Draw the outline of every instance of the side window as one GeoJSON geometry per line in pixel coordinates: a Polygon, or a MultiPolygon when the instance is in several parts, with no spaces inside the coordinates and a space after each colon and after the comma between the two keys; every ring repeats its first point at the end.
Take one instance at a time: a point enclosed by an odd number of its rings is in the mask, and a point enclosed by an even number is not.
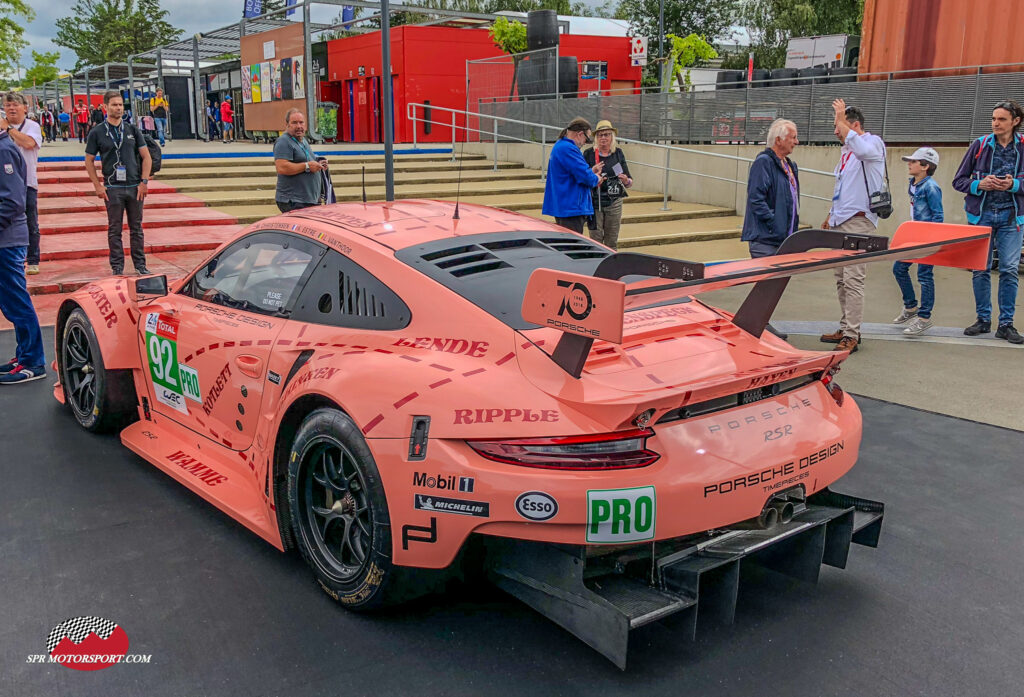
{"type": "Polygon", "coordinates": [[[323,252],[322,248],[306,240],[282,233],[269,232],[250,235],[235,242],[196,272],[192,279],[183,289],[182,293],[202,301],[251,312],[274,315],[286,311],[307,271],[323,252]]]}
{"type": "Polygon", "coordinates": [[[291,317],[295,320],[324,325],[360,329],[393,330],[407,326],[411,318],[411,311],[398,295],[359,265],[334,250],[328,250],[312,274],[297,300],[291,317]]]}

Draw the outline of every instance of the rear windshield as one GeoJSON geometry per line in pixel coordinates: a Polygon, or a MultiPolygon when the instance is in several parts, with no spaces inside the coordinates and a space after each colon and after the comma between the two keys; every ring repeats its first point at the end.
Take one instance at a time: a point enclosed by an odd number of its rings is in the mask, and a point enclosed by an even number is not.
{"type": "Polygon", "coordinates": [[[526,286],[533,271],[539,267],[591,276],[600,262],[612,252],[575,233],[541,232],[492,233],[445,239],[396,251],[397,258],[453,291],[517,331],[538,327],[522,318],[521,308],[526,286]]]}

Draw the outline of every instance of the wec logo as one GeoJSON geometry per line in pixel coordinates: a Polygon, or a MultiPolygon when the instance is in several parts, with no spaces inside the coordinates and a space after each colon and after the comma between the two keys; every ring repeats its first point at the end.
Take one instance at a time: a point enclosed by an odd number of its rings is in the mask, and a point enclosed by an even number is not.
{"type": "Polygon", "coordinates": [[[562,280],[557,280],[557,286],[569,289],[562,301],[558,315],[563,316],[567,313],[577,321],[585,319],[589,316],[593,308],[593,301],[589,289],[581,283],[562,280]]]}

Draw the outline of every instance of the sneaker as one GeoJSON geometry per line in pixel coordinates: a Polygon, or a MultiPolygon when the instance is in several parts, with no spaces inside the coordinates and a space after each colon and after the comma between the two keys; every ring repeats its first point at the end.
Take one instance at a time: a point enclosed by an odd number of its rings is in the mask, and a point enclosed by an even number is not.
{"type": "Polygon", "coordinates": [[[26,275],[36,275],[40,273],[39,264],[31,264],[27,266],[26,271],[26,275]]]}
{"type": "Polygon", "coordinates": [[[0,374],[0,385],[4,385],[20,383],[41,379],[46,377],[46,373],[45,366],[27,367],[18,364],[9,372],[4,374],[0,374]]]}
{"type": "Polygon", "coordinates": [[[858,350],[859,341],[856,337],[843,336],[841,340],[839,340],[834,351],[848,351],[852,354],[858,350]]]}
{"type": "Polygon", "coordinates": [[[112,268],[112,275],[116,276],[120,276],[125,274],[123,268],[112,268]]]}
{"type": "Polygon", "coordinates": [[[826,343],[840,343],[844,337],[842,330],[836,330],[838,331],[828,334],[824,334],[819,337],[819,341],[826,343]]]}
{"type": "Polygon", "coordinates": [[[903,324],[918,316],[918,310],[915,306],[914,308],[903,308],[898,316],[892,320],[892,324],[903,324]]]}
{"type": "Polygon", "coordinates": [[[976,336],[980,334],[989,333],[991,330],[991,325],[989,321],[978,319],[975,323],[968,327],[964,331],[964,335],[969,336],[976,336]]]}
{"type": "Polygon", "coordinates": [[[4,375],[11,372],[18,366],[18,362],[16,358],[12,358],[9,362],[0,365],[0,375],[4,375]]]}
{"type": "Polygon", "coordinates": [[[1006,324],[998,327],[994,338],[1001,339],[1005,339],[1012,344],[1024,344],[1024,339],[1012,324],[1006,324]]]}
{"type": "Polygon", "coordinates": [[[916,316],[903,331],[903,335],[918,335],[922,334],[933,326],[933,323],[930,318],[927,318],[916,316]]]}
{"type": "Polygon", "coordinates": [[[136,269],[136,273],[141,276],[142,275],[150,275],[151,273],[148,269],[147,267],[143,266],[141,267],[137,267],[136,269]]]}

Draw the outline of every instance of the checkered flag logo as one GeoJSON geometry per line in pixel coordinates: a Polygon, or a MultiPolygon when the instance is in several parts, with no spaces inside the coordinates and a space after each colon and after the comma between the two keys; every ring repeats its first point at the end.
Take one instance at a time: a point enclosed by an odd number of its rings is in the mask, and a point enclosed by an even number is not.
{"type": "Polygon", "coordinates": [[[107,639],[119,627],[117,623],[98,617],[85,616],[68,619],[57,625],[50,633],[47,640],[47,652],[51,655],[60,642],[62,638],[67,637],[75,644],[80,644],[91,633],[95,633],[100,639],[107,639]]]}

